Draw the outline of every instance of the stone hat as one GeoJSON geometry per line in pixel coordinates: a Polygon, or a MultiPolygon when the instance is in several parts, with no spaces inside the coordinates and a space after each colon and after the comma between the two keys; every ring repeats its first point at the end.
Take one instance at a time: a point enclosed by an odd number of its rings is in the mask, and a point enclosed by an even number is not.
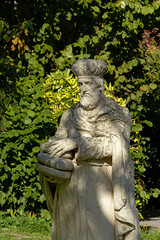
{"type": "Polygon", "coordinates": [[[91,77],[92,78],[102,78],[105,73],[107,70],[107,65],[104,61],[100,60],[92,59],[81,59],[72,64],[71,71],[79,78],[91,77]]]}

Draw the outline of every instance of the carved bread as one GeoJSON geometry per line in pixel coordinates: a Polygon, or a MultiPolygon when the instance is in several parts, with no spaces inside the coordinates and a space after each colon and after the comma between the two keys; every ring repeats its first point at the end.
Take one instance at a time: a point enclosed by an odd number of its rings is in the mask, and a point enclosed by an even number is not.
{"type": "Polygon", "coordinates": [[[49,182],[56,183],[62,183],[67,180],[70,179],[71,175],[71,171],[73,170],[74,166],[71,160],[69,159],[61,158],[49,155],[49,154],[41,152],[42,153],[39,153],[37,157],[38,161],[36,165],[36,170],[40,172],[49,182]]]}
{"type": "Polygon", "coordinates": [[[41,152],[41,153],[38,154],[37,158],[40,163],[45,165],[51,168],[57,169],[63,171],[72,171],[74,167],[74,166],[71,160],[69,159],[61,158],[54,156],[52,156],[46,153],[41,152]]]}
{"type": "Polygon", "coordinates": [[[67,171],[62,171],[49,167],[39,163],[38,161],[36,164],[36,170],[40,172],[42,174],[47,177],[51,178],[55,179],[54,178],[62,180],[64,180],[64,181],[69,179],[71,176],[71,172],[67,171]]]}

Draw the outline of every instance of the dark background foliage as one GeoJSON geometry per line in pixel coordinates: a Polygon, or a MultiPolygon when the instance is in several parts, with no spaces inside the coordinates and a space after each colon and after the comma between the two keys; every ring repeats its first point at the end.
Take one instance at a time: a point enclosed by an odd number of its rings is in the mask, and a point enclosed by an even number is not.
{"type": "MultiPolygon", "coordinates": [[[[26,0],[22,1],[2,0],[0,4],[0,120],[1,133],[0,138],[0,173],[1,189],[0,194],[1,208],[5,210],[10,209],[21,214],[25,211],[31,211],[38,212],[45,207],[45,198],[41,191],[37,173],[35,170],[36,156],[39,151],[39,144],[49,137],[54,135],[57,125],[57,118],[59,114],[52,116],[44,88],[48,74],[53,74],[59,70],[64,71],[70,68],[73,62],[81,58],[94,58],[104,60],[108,65],[108,71],[104,78],[107,84],[111,82],[114,87],[114,95],[125,99],[133,120],[133,129],[131,139],[131,152],[135,165],[135,189],[138,207],[141,211],[149,201],[149,207],[158,208],[159,201],[154,201],[159,195],[160,182],[159,178],[160,152],[159,148],[160,144],[160,87],[159,80],[160,71],[159,67],[160,61],[160,42],[159,17],[160,3],[156,0],[129,0],[119,1],[83,0],[68,0],[64,1],[54,0],[26,0]]],[[[69,96],[69,105],[75,101],[69,96]]],[[[57,86],[52,93],[59,91],[57,86]]],[[[71,88],[75,88],[71,83],[71,88]]],[[[61,110],[65,110],[65,105],[61,110]]]]}

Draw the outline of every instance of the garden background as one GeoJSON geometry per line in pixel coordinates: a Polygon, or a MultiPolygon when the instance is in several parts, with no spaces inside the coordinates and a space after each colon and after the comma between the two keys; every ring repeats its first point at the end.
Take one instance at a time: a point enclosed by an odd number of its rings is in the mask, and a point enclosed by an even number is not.
{"type": "Polygon", "coordinates": [[[67,0],[63,1],[57,0],[1,0],[0,5],[0,210],[13,214],[18,214],[22,215],[26,212],[34,212],[43,216],[48,213],[46,209],[45,198],[41,191],[38,174],[35,169],[36,157],[40,150],[39,145],[53,135],[57,128],[61,114],[74,103],[78,101],[78,90],[75,77],[70,73],[70,68],[74,61],[83,58],[93,58],[103,60],[108,64],[108,71],[104,77],[106,89],[106,95],[113,96],[122,105],[128,108],[131,114],[133,122],[133,128],[131,136],[131,153],[135,166],[135,183],[136,203],[140,213],[147,208],[158,209],[160,190],[159,168],[160,164],[160,65],[160,0],[125,0],[121,1],[93,0],[67,0]]]}

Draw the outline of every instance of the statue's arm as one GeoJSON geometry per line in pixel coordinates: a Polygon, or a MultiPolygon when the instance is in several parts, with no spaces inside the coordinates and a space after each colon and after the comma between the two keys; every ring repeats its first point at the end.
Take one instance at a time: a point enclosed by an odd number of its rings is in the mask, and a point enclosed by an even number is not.
{"type": "Polygon", "coordinates": [[[70,117],[71,110],[69,109],[63,113],[61,119],[59,126],[57,130],[53,139],[49,139],[49,141],[42,144],[41,145],[40,147],[42,151],[51,155],[60,157],[65,154],[77,148],[78,146],[77,139],[75,138],[68,138],[68,133],[70,117]]]}
{"type": "Polygon", "coordinates": [[[108,157],[111,157],[113,153],[113,143],[114,145],[116,141],[122,141],[123,139],[122,145],[123,147],[127,147],[128,149],[128,145],[130,140],[130,133],[132,125],[132,122],[130,114],[127,109],[120,107],[121,112],[119,115],[118,111],[114,116],[111,116],[111,121],[108,121],[106,117],[106,122],[103,122],[103,129],[100,130],[99,135],[95,133],[96,134],[92,137],[85,137],[81,136],[78,143],[78,152],[77,159],[85,160],[92,159],[100,159],[108,157]]]}
{"type": "Polygon", "coordinates": [[[104,137],[81,137],[79,140],[78,153],[76,158],[80,160],[96,160],[101,159],[105,157],[110,157],[112,154],[111,145],[111,141],[110,143],[111,138],[108,136],[104,137]]]}

